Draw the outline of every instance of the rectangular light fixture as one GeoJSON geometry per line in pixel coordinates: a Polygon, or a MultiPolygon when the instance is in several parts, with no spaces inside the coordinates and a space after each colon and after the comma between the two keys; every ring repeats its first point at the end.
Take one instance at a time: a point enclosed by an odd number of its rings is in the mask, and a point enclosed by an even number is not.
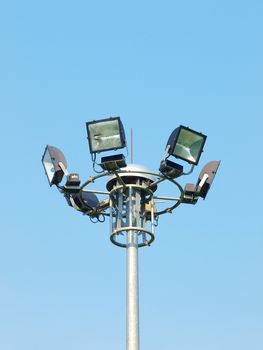
{"type": "Polygon", "coordinates": [[[181,159],[191,164],[197,165],[199,161],[206,139],[206,136],[187,127],[182,126],[176,128],[170,136],[167,144],[169,147],[168,153],[173,156],[177,158],[181,159]]]}
{"type": "Polygon", "coordinates": [[[52,146],[47,145],[44,152],[42,159],[42,163],[44,167],[50,186],[55,185],[53,184],[57,185],[61,182],[64,175],[64,170],[66,170],[67,164],[66,160],[63,153],[57,148],[52,146]]]}
{"type": "Polygon", "coordinates": [[[114,150],[122,148],[126,146],[125,134],[123,126],[120,117],[114,117],[112,118],[104,119],[97,121],[87,122],[86,125],[89,143],[90,152],[93,153],[101,152],[110,150],[114,150]]]}

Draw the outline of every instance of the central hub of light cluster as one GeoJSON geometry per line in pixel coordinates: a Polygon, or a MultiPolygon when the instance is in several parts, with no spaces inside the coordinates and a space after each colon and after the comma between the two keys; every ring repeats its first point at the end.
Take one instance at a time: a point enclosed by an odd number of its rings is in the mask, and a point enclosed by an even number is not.
{"type": "Polygon", "coordinates": [[[110,193],[110,211],[111,233],[111,240],[115,245],[126,248],[128,233],[132,231],[137,234],[138,242],[138,247],[150,245],[154,239],[154,205],[153,194],[157,187],[155,184],[155,177],[150,174],[150,170],[143,166],[134,164],[129,164],[121,173],[113,175],[109,180],[107,184],[107,188],[110,193]]]}

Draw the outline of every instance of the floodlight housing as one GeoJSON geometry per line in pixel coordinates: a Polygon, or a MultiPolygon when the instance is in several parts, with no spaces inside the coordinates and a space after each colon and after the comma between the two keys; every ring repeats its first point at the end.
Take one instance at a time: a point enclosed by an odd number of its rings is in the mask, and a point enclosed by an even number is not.
{"type": "MultiPolygon", "coordinates": [[[[95,193],[82,192],[82,198],[85,205],[93,209],[95,209],[99,204],[99,200],[95,193]]],[[[78,205],[82,208],[83,208],[83,206],[81,202],[78,198],[78,196],[76,196],[74,200],[77,201],[78,205]]]]}
{"type": "Polygon", "coordinates": [[[51,146],[47,145],[45,149],[44,153],[42,157],[42,163],[44,167],[46,175],[48,179],[50,186],[55,185],[53,184],[57,185],[61,182],[67,168],[67,163],[64,155],[61,150],[53,146],[51,146]]]}
{"type": "Polygon", "coordinates": [[[91,209],[94,210],[99,204],[100,203],[97,196],[94,193],[82,192],[81,196],[82,200],[80,198],[80,193],[73,193],[69,195],[65,195],[65,197],[69,205],[80,211],[84,212],[91,209]]]}
{"type": "Polygon", "coordinates": [[[96,121],[88,122],[86,123],[87,133],[88,138],[89,142],[90,153],[96,153],[111,150],[115,150],[126,147],[125,133],[123,125],[119,117],[111,117],[113,118],[104,119],[96,121]]]}
{"type": "Polygon", "coordinates": [[[196,186],[196,195],[205,199],[213,181],[219,167],[220,163],[220,161],[211,161],[205,165],[200,173],[196,186]]]}
{"type": "Polygon", "coordinates": [[[102,169],[109,171],[114,171],[124,167],[127,165],[126,162],[125,158],[123,154],[117,154],[119,155],[115,155],[103,157],[102,156],[100,165],[102,169]]]}
{"type": "Polygon", "coordinates": [[[166,148],[169,155],[171,155],[175,157],[183,160],[191,164],[196,165],[198,164],[203,148],[206,140],[206,136],[187,127],[181,125],[173,131],[168,140],[166,148]]]}

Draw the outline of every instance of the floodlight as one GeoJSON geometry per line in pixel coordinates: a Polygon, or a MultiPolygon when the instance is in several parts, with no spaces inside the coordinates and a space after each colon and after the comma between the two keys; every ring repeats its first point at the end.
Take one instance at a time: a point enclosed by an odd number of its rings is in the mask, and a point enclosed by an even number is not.
{"type": "Polygon", "coordinates": [[[174,157],[179,158],[191,164],[197,165],[203,149],[206,140],[206,136],[187,127],[181,125],[173,131],[168,140],[167,145],[167,152],[174,157]]]}
{"type": "Polygon", "coordinates": [[[196,186],[196,194],[204,199],[205,199],[213,181],[218,169],[219,165],[220,165],[220,161],[211,161],[204,166],[199,176],[196,186]]]}
{"type": "Polygon", "coordinates": [[[160,169],[159,169],[162,174],[171,178],[175,178],[181,176],[183,172],[183,166],[166,159],[167,160],[163,160],[160,165],[160,169]]]}
{"type": "Polygon", "coordinates": [[[87,122],[86,124],[88,139],[89,141],[90,153],[94,153],[106,151],[110,150],[114,150],[122,148],[126,146],[125,134],[123,125],[119,117],[114,117],[112,118],[104,119],[97,121],[87,122]]]}
{"type": "Polygon", "coordinates": [[[101,160],[100,167],[101,165],[102,169],[109,171],[114,171],[124,167],[127,165],[123,154],[117,154],[119,155],[115,155],[104,157],[102,157],[101,160]]]}
{"type": "Polygon", "coordinates": [[[51,146],[47,145],[44,152],[42,159],[42,162],[49,182],[50,186],[55,185],[53,184],[57,185],[61,182],[64,175],[67,171],[66,169],[67,167],[67,163],[63,153],[58,148],[51,146]]]}
{"type": "Polygon", "coordinates": [[[93,209],[93,210],[99,205],[99,201],[97,197],[94,193],[82,192],[81,196],[82,198],[82,202],[80,198],[80,193],[74,193],[69,195],[65,195],[65,197],[69,205],[70,206],[71,206],[77,210],[84,212],[88,210],[93,209]]]}

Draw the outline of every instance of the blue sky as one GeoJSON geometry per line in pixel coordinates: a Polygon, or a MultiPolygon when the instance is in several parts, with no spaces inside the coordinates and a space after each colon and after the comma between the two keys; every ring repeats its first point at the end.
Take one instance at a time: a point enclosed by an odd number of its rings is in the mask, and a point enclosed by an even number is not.
{"type": "MultiPolygon", "coordinates": [[[[262,271],[263,266],[262,181],[262,83],[263,79],[262,16],[262,1],[136,1],[131,2],[111,1],[44,1],[11,1],[0,4],[0,98],[2,166],[1,171],[2,190],[0,232],[0,348],[7,350],[42,350],[123,349],[125,345],[125,251],[110,244],[108,224],[94,225],[87,218],[72,210],[54,188],[49,187],[40,162],[46,143],[60,147],[67,157],[70,172],[79,172],[83,181],[93,173],[86,137],[85,121],[120,115],[129,138],[129,131],[133,128],[135,162],[157,171],[168,138],[173,129],[182,123],[209,136],[198,169],[181,183],[195,182],[201,167],[210,160],[222,159],[222,163],[212,189],[204,202],[200,200],[196,206],[181,206],[174,213],[160,218],[155,241],[151,247],[140,250],[140,296],[141,348],[155,350],[162,348],[182,350],[260,350],[263,346],[263,294],[262,271]]],[[[160,188],[160,194],[172,195],[173,188],[160,188]]]]}

